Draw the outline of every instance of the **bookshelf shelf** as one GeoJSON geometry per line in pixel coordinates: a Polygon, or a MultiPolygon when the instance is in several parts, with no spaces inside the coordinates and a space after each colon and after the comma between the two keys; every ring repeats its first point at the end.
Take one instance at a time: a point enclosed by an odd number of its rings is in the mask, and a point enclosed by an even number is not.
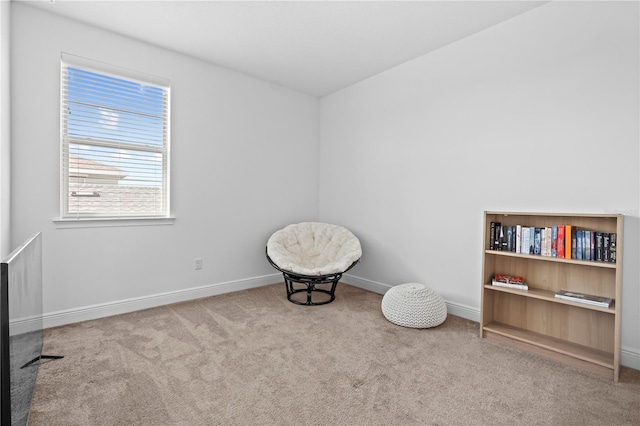
{"type": "Polygon", "coordinates": [[[530,289],[526,291],[502,287],[498,287],[488,284],[484,286],[486,290],[503,292],[518,295],[522,297],[529,297],[547,301],[554,303],[564,304],[590,310],[594,310],[611,314],[615,314],[615,300],[610,307],[602,307],[595,305],[591,305],[578,302],[573,302],[568,300],[556,298],[554,292],[544,290],[530,289]]]}
{"type": "Polygon", "coordinates": [[[620,307],[621,303],[623,215],[613,214],[574,214],[503,212],[484,212],[484,222],[481,318],[480,331],[481,337],[523,349],[541,355],[618,380],[620,367],[620,307]],[[518,253],[511,251],[493,249],[491,231],[493,222],[505,226],[527,228],[533,227],[542,228],[563,225],[571,225],[573,229],[589,230],[601,233],[616,234],[616,262],[597,261],[518,253]],[[605,307],[556,298],[554,294],[562,289],[614,299],[609,307],[605,307]],[[491,285],[492,278],[497,274],[522,276],[528,284],[528,291],[491,285]]]}
{"type": "Polygon", "coordinates": [[[564,259],[549,257],[545,257],[537,255],[530,255],[520,254],[509,252],[504,252],[493,250],[485,250],[485,254],[488,255],[504,256],[520,258],[524,258],[532,260],[538,260],[548,262],[554,262],[574,264],[590,267],[603,268],[616,269],[617,267],[616,263],[610,263],[593,261],[589,261],[570,259],[564,259]]]}
{"type": "Polygon", "coordinates": [[[485,326],[485,331],[493,333],[553,352],[572,357],[606,368],[608,373],[614,368],[614,361],[611,353],[595,349],[582,345],[576,344],[541,334],[499,323],[494,322],[485,326]]]}

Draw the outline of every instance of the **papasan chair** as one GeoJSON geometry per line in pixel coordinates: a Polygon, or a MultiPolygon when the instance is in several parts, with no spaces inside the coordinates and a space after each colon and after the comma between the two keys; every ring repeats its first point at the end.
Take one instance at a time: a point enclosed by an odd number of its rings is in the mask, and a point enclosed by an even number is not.
{"type": "Polygon", "coordinates": [[[343,274],[352,268],[360,260],[362,253],[360,242],[356,236],[344,227],[330,224],[314,222],[305,222],[289,225],[275,232],[268,240],[266,248],[266,257],[270,264],[276,269],[283,273],[287,293],[287,297],[290,302],[301,305],[322,305],[332,302],[335,298],[335,289],[343,274]]]}

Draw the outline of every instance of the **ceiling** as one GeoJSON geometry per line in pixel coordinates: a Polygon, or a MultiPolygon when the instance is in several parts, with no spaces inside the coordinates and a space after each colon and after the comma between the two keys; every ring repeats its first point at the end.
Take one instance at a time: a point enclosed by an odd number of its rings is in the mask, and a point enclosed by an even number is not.
{"type": "Polygon", "coordinates": [[[148,1],[48,0],[38,1],[18,0],[39,8],[206,61],[230,69],[315,96],[322,97],[424,54],[483,30],[547,2],[536,1],[177,1],[148,1]]]}

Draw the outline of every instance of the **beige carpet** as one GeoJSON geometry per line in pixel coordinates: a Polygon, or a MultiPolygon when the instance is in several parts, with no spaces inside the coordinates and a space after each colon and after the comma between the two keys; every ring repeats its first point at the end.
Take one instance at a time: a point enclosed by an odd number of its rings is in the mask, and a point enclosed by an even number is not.
{"type": "Polygon", "coordinates": [[[297,306],[286,301],[284,284],[280,284],[46,330],[44,352],[65,355],[63,360],[43,362],[40,369],[29,425],[480,425],[605,425],[640,424],[640,371],[623,368],[619,383],[478,338],[478,324],[450,315],[442,326],[424,330],[408,329],[391,324],[380,314],[381,295],[339,284],[335,303],[316,307],[297,306]]]}

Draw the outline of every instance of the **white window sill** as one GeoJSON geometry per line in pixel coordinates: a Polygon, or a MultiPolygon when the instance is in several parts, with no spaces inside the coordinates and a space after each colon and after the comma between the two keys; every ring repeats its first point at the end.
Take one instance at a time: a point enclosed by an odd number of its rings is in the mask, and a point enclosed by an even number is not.
{"type": "Polygon", "coordinates": [[[53,221],[57,229],[78,228],[114,227],[139,226],[173,225],[176,217],[164,217],[160,218],[154,217],[142,217],[140,218],[75,218],[55,219],[53,221]]]}

